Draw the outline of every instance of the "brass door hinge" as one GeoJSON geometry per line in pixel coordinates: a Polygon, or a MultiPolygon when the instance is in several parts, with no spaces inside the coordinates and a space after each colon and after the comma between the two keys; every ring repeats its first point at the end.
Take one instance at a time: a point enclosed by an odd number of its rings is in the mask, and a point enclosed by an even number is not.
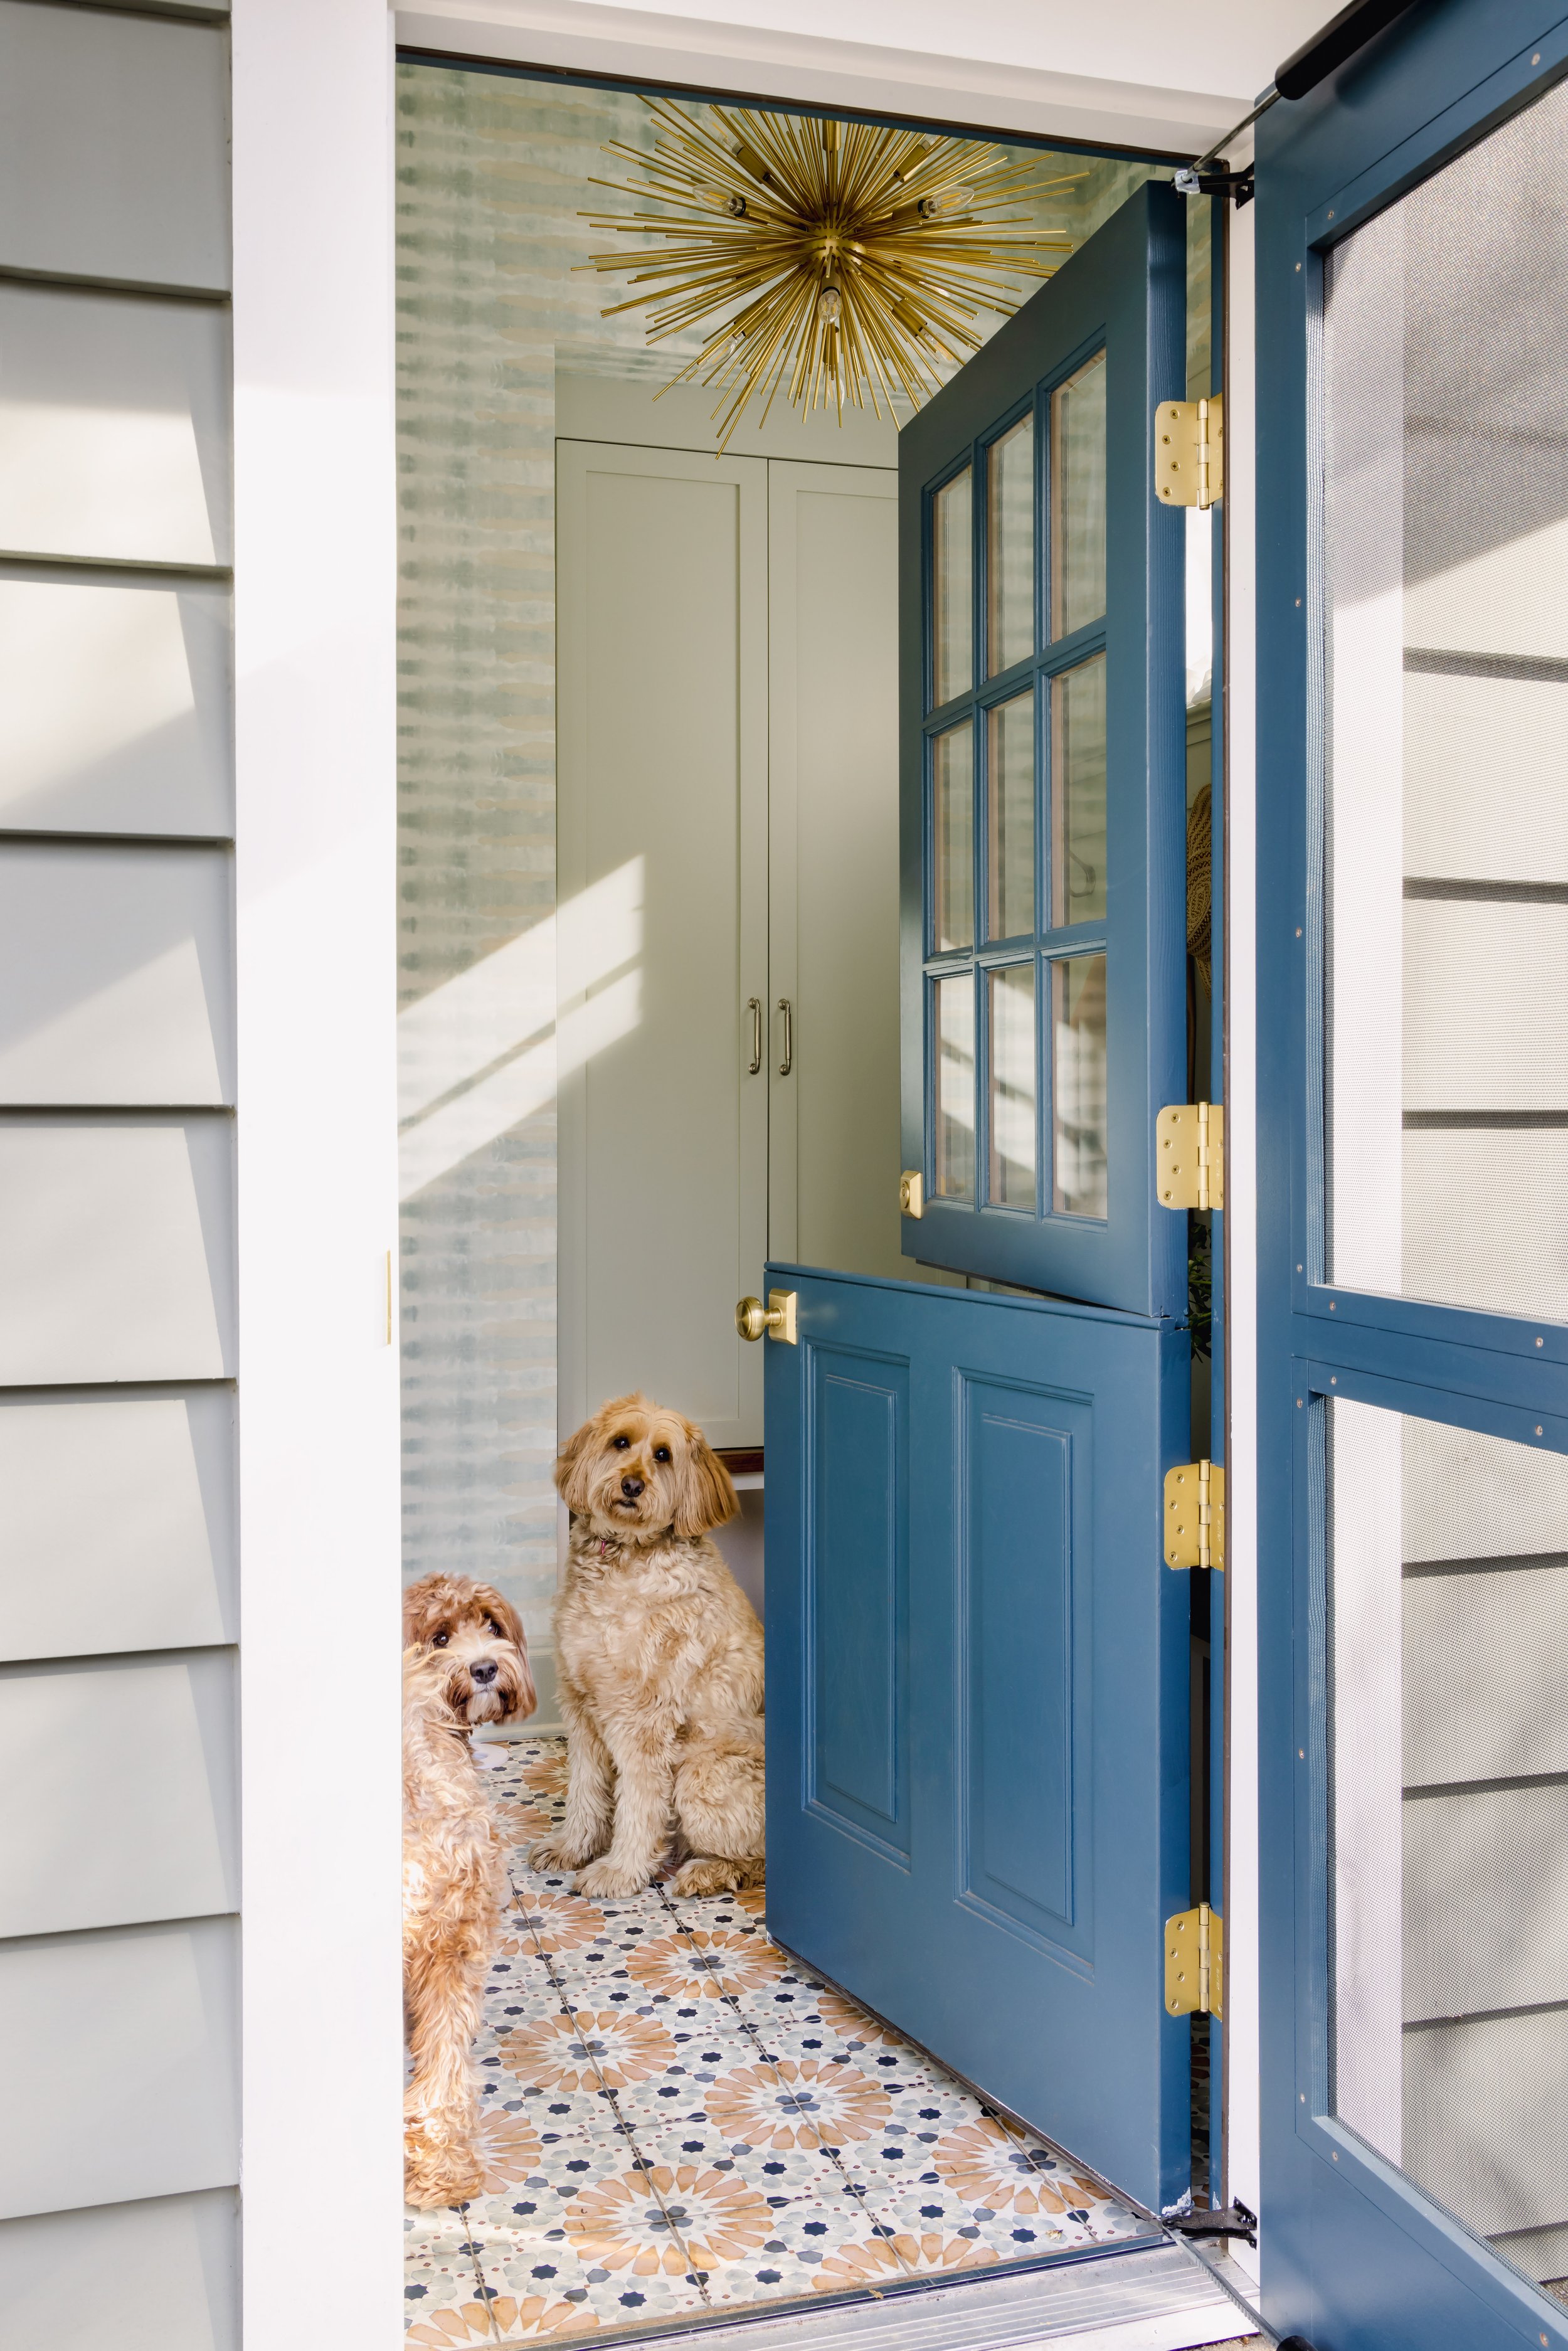
{"type": "Polygon", "coordinates": [[[1155,1195],[1163,1206],[1172,1209],[1224,1209],[1224,1106],[1198,1103],[1166,1106],[1158,1112],[1156,1125],[1155,1195]]]}
{"type": "Polygon", "coordinates": [[[798,1343],[797,1292],[776,1289],[769,1291],[766,1308],[760,1300],[749,1296],[738,1301],[736,1310],[736,1326],[738,1336],[750,1341],[758,1341],[765,1335],[791,1345],[798,1343]]]}
{"type": "Polygon", "coordinates": [[[1223,496],[1223,403],[1220,395],[1194,400],[1159,402],[1155,413],[1155,480],[1157,496],[1165,503],[1206,510],[1223,496]]]}
{"type": "Polygon", "coordinates": [[[1223,1918],[1206,1903],[1166,1919],[1165,1932],[1165,2002],[1170,2014],[1209,2013],[1223,2021],[1223,1918]]]}
{"type": "Polygon", "coordinates": [[[920,1219],[923,1216],[923,1174],[917,1170],[905,1170],[901,1174],[899,1186],[899,1204],[901,1215],[913,1219],[920,1219]]]}
{"type": "Polygon", "coordinates": [[[1225,1468],[1206,1459],[1172,1468],[1166,1475],[1164,1485],[1165,1554],[1166,1564],[1176,1569],[1203,1568],[1223,1571],[1225,1564],[1225,1468]]]}

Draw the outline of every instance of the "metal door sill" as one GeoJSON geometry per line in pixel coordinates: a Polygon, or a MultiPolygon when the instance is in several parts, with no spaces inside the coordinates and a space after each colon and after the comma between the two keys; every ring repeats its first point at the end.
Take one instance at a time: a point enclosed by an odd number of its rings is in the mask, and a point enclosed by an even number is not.
{"type": "MultiPolygon", "coordinates": [[[[1153,2237],[956,2276],[938,2273],[868,2291],[751,2304],[742,2309],[593,2331],[594,2343],[658,2343],[664,2351],[708,2351],[718,2340],[727,2351],[1030,2351],[1033,2346],[1056,2345],[1063,2351],[1081,2342],[1091,2351],[1195,2351],[1195,2346],[1235,2341],[1252,2331],[1248,2316],[1182,2248],[1153,2237]]],[[[526,2338],[502,2335],[495,2340],[495,2351],[526,2338]]]]}

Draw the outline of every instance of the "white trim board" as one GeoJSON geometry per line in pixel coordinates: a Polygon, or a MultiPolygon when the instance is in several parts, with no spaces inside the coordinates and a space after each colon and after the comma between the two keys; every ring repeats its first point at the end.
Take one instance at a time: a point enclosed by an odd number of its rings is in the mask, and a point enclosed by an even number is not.
{"type": "MultiPolygon", "coordinates": [[[[568,72],[768,96],[776,99],[1016,131],[1084,145],[1186,154],[1199,152],[1248,110],[1252,87],[1271,70],[1277,41],[1283,55],[1318,21],[1319,6],[1277,5],[1260,13],[1280,22],[1281,33],[1262,32],[1264,63],[1255,77],[1241,57],[1231,68],[1239,88],[1231,94],[1165,88],[1109,74],[1063,70],[1011,59],[1039,40],[1021,12],[998,11],[1009,20],[993,58],[954,56],[893,44],[598,5],[597,0],[423,0],[395,12],[400,47],[568,72]]],[[[1110,25],[1094,59],[1108,64],[1147,52],[1125,23],[1110,25]]],[[[1064,26],[1047,53],[1082,52],[1082,40],[1064,26]]],[[[1211,27],[1197,54],[1213,60],[1228,48],[1211,27]]],[[[1239,12],[1232,50],[1257,47],[1257,37],[1245,38],[1239,12]]],[[[972,37],[973,18],[955,20],[972,37]]]]}

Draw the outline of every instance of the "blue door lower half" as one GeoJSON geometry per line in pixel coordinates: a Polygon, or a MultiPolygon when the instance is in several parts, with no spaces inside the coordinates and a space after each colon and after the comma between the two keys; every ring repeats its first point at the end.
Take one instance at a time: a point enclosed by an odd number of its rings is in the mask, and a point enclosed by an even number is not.
{"type": "Polygon", "coordinates": [[[1188,1905],[1188,1622],[1186,1581],[1161,1560],[1163,1470],[1185,1454],[1188,1342],[1165,1323],[1091,1308],[770,1266],[768,1282],[797,1291],[799,1344],[768,1342],[767,1373],[768,1927],[779,1941],[1129,2195],[1157,2210],[1189,2184],[1189,2024],[1164,2008],[1163,1921],[1188,1905]]]}

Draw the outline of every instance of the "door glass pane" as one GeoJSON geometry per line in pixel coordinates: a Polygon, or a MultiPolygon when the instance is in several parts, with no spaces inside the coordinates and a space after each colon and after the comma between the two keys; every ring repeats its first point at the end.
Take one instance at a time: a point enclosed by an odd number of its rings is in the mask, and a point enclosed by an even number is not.
{"type": "Polygon", "coordinates": [[[1106,601],[1106,365],[1103,352],[1057,389],[1051,399],[1051,635],[1059,638],[1103,616],[1106,601]]]}
{"type": "Polygon", "coordinates": [[[1035,927],[1035,808],[1034,699],[1032,690],[990,710],[988,719],[988,935],[994,939],[1033,935],[1035,927]]]}
{"type": "Polygon", "coordinates": [[[1330,256],[1326,284],[1327,663],[1330,705],[1328,1161],[1330,1279],[1337,1284],[1515,1314],[1568,1319],[1568,209],[1541,193],[1558,186],[1568,129],[1568,86],[1562,85],[1344,241],[1330,256]]]}
{"type": "Polygon", "coordinates": [[[939,706],[969,689],[973,682],[973,549],[970,471],[966,467],[936,494],[934,498],[932,610],[933,706],[939,706]]]}
{"type": "Polygon", "coordinates": [[[1535,2280],[1568,2278],[1568,1458],[1354,1402],[1333,1402],[1330,1413],[1333,2100],[1337,2116],[1535,2280]]]}
{"type": "Polygon", "coordinates": [[[993,1205],[1033,1210],[1036,1201],[1036,1133],[1035,971],[1033,962],[987,973],[989,1054],[988,1088],[988,1198],[993,1205]]]}
{"type": "Polygon", "coordinates": [[[976,1072],[975,1068],[975,998],[973,973],[967,972],[938,978],[933,988],[936,1033],[935,1193],[940,1197],[973,1199],[975,1188],[976,1072]]]}
{"type": "Polygon", "coordinates": [[[972,946],[974,935],[973,731],[968,722],[936,737],[934,745],[933,873],[933,953],[944,953],[972,946]]]}
{"type": "Polygon", "coordinates": [[[1052,1006],[1053,1201],[1057,1211],[1099,1217],[1107,1216],[1106,1072],[1106,959],[1103,954],[1061,959],[1052,964],[1052,1006]]]}
{"type": "Polygon", "coordinates": [[[988,673],[992,675],[1028,657],[1034,651],[1034,495],[1033,419],[1030,413],[992,444],[988,454],[988,673]]]}
{"type": "Polygon", "coordinates": [[[1057,925],[1103,918],[1106,909],[1106,667],[1103,654],[1053,679],[1051,685],[1051,795],[1052,814],[1052,923],[1057,925]]]}

